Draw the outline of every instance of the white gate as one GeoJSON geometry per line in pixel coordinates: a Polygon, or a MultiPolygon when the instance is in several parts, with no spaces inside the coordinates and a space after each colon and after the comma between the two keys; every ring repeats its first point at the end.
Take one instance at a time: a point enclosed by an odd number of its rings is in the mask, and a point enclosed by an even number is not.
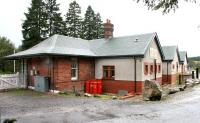
{"type": "Polygon", "coordinates": [[[20,83],[19,78],[19,74],[18,73],[16,74],[10,74],[0,75],[0,90],[2,89],[6,89],[15,88],[22,87],[24,86],[20,83]]]}

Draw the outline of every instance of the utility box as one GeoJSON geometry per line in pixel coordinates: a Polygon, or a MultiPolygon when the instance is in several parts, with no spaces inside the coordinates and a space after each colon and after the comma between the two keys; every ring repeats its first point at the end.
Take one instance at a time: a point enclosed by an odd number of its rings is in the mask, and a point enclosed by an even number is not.
{"type": "Polygon", "coordinates": [[[49,77],[39,76],[35,76],[34,81],[35,79],[35,90],[41,92],[48,92],[49,90],[49,84],[50,78],[49,77]]]}

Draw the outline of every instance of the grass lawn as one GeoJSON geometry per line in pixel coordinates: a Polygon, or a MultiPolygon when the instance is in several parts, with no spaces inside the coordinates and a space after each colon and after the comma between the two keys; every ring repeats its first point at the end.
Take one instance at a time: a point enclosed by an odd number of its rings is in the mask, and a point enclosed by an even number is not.
{"type": "MultiPolygon", "coordinates": [[[[104,100],[112,100],[115,95],[105,94],[100,95],[96,94],[97,95],[91,95],[91,97],[85,97],[84,94],[80,95],[81,96],[76,96],[76,94],[71,92],[65,93],[60,93],[56,94],[48,93],[38,92],[33,90],[20,88],[15,88],[17,89],[9,89],[1,93],[5,93],[12,96],[26,96],[39,97],[43,96],[41,97],[48,97],[52,96],[56,97],[55,96],[59,97],[72,98],[76,97],[77,98],[98,98],[104,100]]],[[[115,99],[119,99],[118,97],[115,99]]]]}
{"type": "Polygon", "coordinates": [[[4,93],[15,96],[44,96],[47,94],[45,93],[37,92],[29,89],[17,88],[15,89],[9,89],[3,92],[4,93]]]}

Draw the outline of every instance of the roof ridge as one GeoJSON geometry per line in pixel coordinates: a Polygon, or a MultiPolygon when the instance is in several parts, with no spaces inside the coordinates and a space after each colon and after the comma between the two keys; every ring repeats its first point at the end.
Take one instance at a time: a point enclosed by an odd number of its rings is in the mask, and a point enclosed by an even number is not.
{"type": "Polygon", "coordinates": [[[50,53],[55,46],[55,45],[57,41],[58,35],[55,35],[51,38],[53,38],[52,44],[48,50],[47,53],[50,53]]]}
{"type": "Polygon", "coordinates": [[[178,46],[176,45],[166,45],[161,47],[177,47],[178,49],[178,46]]]}
{"type": "Polygon", "coordinates": [[[89,40],[83,39],[78,37],[74,37],[63,35],[55,34],[55,36],[59,36],[67,38],[72,38],[78,40],[91,41],[89,40]]]}
{"type": "MultiPolygon", "coordinates": [[[[128,35],[123,36],[113,37],[114,38],[122,38],[127,37],[138,36],[145,35],[154,34],[154,36],[156,32],[151,32],[153,33],[142,33],[138,34],[128,35]]],[[[111,39],[112,39],[112,38],[111,37],[111,39]]]]}

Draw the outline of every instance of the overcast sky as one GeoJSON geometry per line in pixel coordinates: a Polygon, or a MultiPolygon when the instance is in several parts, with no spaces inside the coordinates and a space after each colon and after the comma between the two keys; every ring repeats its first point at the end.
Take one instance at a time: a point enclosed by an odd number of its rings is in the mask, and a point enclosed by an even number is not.
{"type": "MultiPolygon", "coordinates": [[[[146,9],[148,8],[142,5],[144,3],[138,4],[132,0],[76,0],[82,8],[82,14],[84,14],[86,9],[88,5],[91,5],[95,12],[99,12],[104,22],[108,17],[114,25],[114,37],[121,36],[131,35],[144,33],[157,32],[160,41],[162,46],[167,45],[178,45],[179,50],[185,50],[188,52],[188,56],[200,56],[200,6],[196,4],[188,3],[184,2],[180,2],[179,7],[176,11],[169,14],[164,15],[159,11],[151,11],[146,9]]],[[[17,46],[21,45],[22,36],[21,29],[22,31],[21,25],[24,19],[24,12],[27,12],[27,7],[30,7],[31,0],[0,0],[0,36],[5,36],[13,42],[17,46]]],[[[60,3],[60,11],[64,15],[68,11],[69,4],[73,0],[59,0],[56,2],[60,3]]]]}

